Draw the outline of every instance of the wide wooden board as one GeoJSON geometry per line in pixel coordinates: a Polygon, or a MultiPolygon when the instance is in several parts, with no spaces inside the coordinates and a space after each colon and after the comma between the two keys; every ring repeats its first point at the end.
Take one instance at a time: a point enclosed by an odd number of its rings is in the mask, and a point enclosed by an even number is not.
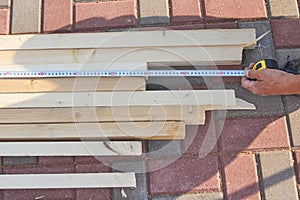
{"type": "Polygon", "coordinates": [[[218,30],[214,29],[212,30],[190,30],[174,31],[170,30],[162,31],[142,31],[98,33],[50,34],[7,35],[5,36],[0,36],[0,50],[41,49],[62,49],[101,48],[110,48],[131,47],[135,48],[153,47],[180,46],[226,46],[230,45],[242,46],[255,40],[255,29],[220,29],[218,30]]]}
{"type": "Polygon", "coordinates": [[[49,124],[22,124],[0,125],[0,140],[104,140],[110,139],[115,140],[135,139],[144,140],[144,139],[151,140],[161,140],[184,139],[185,135],[185,125],[181,122],[153,122],[128,122],[94,123],[71,123],[49,124]]]}
{"type": "MultiPolygon", "coordinates": [[[[22,52],[14,51],[7,51],[6,53],[10,55],[13,62],[13,64],[4,64],[4,60],[0,64],[0,71],[5,71],[16,72],[20,71],[24,72],[37,71],[43,72],[48,71],[91,71],[114,70],[147,70],[148,68],[146,62],[117,62],[113,61],[105,62],[97,62],[93,63],[82,61],[82,63],[76,61],[75,63],[66,61],[56,62],[51,63],[50,60],[44,59],[42,63],[35,64],[34,58],[34,54],[37,56],[42,55],[46,57],[51,57],[51,53],[55,53],[57,51],[49,51],[50,54],[48,56],[46,51],[39,50],[34,53],[31,51],[20,51],[22,52]],[[21,64],[15,64],[13,60],[17,61],[24,55],[31,55],[31,58],[23,58],[28,61],[21,64]]],[[[60,54],[62,55],[56,54],[55,55],[58,61],[60,57],[64,57],[66,55],[60,54]]],[[[65,53],[64,51],[60,51],[58,52],[65,53]]],[[[76,49],[72,51],[77,52],[76,49]]],[[[1,54],[1,50],[0,53],[1,54]]]]}
{"type": "Polygon", "coordinates": [[[144,91],[146,87],[145,78],[143,77],[103,77],[95,78],[89,77],[91,78],[30,78],[22,79],[18,78],[12,79],[0,79],[0,93],[30,93],[53,92],[87,92],[110,91],[144,91]]]}
{"type": "MultiPolygon", "coordinates": [[[[127,48],[105,49],[77,49],[55,50],[41,50],[7,51],[0,51],[0,61],[1,59],[0,71],[4,71],[1,69],[14,68],[11,66],[6,66],[10,64],[19,64],[18,66],[26,69],[26,65],[22,66],[21,64],[40,64],[40,68],[43,69],[47,67],[46,63],[53,68],[50,64],[76,63],[84,66],[79,69],[86,69],[94,63],[100,63],[143,62],[147,62],[149,66],[166,65],[173,66],[175,65],[180,66],[203,65],[232,65],[241,64],[243,47],[241,46],[230,46],[198,47],[187,47],[173,46],[175,47],[143,48],[127,48]]],[[[60,68],[65,70],[68,68],[66,67],[60,68]]]]}
{"type": "Polygon", "coordinates": [[[178,105],[191,106],[222,105],[235,106],[236,103],[234,90],[186,90],[184,91],[153,91],[109,92],[78,92],[74,93],[70,92],[66,93],[24,93],[0,94],[0,108],[21,108],[64,107],[96,107],[100,106],[104,107],[125,106],[173,106],[178,105]]]}
{"type": "Polygon", "coordinates": [[[118,121],[122,122],[143,121],[183,121],[186,125],[199,124],[205,116],[205,109],[199,106],[140,106],[128,107],[102,107],[62,108],[44,108],[4,109],[0,109],[0,124],[12,124],[17,123],[21,124],[26,123],[55,123],[59,122],[61,123],[84,122],[107,122],[118,121]]]}

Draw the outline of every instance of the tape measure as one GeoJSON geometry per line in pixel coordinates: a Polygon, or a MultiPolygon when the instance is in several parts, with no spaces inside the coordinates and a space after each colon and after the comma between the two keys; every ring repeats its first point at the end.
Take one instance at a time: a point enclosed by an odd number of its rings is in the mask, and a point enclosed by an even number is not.
{"type": "Polygon", "coordinates": [[[244,70],[107,70],[103,71],[4,71],[0,72],[0,78],[52,78],[75,77],[129,77],[179,77],[190,77],[213,76],[215,77],[220,76],[244,76],[244,70]]]}

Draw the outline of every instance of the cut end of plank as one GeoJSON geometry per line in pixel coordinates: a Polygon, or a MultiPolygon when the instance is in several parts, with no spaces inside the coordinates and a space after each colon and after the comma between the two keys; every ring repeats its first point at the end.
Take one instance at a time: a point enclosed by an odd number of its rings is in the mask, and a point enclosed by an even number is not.
{"type": "Polygon", "coordinates": [[[249,110],[255,110],[256,108],[257,107],[253,104],[239,98],[236,98],[236,107],[234,109],[249,110]]]}

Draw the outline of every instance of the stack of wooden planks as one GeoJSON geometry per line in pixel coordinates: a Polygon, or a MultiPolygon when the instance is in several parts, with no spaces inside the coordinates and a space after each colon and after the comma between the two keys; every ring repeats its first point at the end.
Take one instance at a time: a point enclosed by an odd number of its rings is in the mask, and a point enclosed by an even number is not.
{"type": "MultiPolygon", "coordinates": [[[[253,105],[235,97],[234,90],[145,91],[146,79],[141,77],[61,78],[21,78],[0,79],[0,141],[0,156],[109,156],[113,155],[132,156],[142,155],[142,143],[135,140],[161,140],[184,139],[185,135],[185,125],[205,124],[205,110],[226,109],[255,109],[253,105]]],[[[0,71],[39,71],[72,70],[147,70],[149,66],[166,65],[207,65],[212,64],[229,65],[241,63],[243,48],[252,48],[256,30],[250,29],[235,30],[166,31],[140,32],[100,33],[59,34],[47,35],[16,35],[0,36],[0,71]]],[[[26,188],[27,181],[33,179],[38,183],[50,177],[53,181],[62,181],[61,187],[80,187],[84,186],[67,180],[72,176],[72,180],[91,179],[88,174],[71,175],[29,175],[27,177],[15,175],[1,175],[0,188],[26,188]],[[20,185],[11,185],[15,181],[25,183],[20,185]]],[[[135,185],[132,174],[123,174],[129,179],[128,184],[107,184],[112,187],[131,187],[135,185]]],[[[113,180],[123,179],[120,174],[110,174],[113,180]]],[[[103,179],[102,174],[95,175],[89,174],[97,180],[103,179]]],[[[41,184],[41,188],[51,188],[57,185],[41,184]]],[[[37,184],[29,184],[30,188],[37,187],[37,184]]],[[[87,186],[94,187],[96,182],[87,186]]],[[[98,186],[106,186],[99,182],[98,186]]]]}

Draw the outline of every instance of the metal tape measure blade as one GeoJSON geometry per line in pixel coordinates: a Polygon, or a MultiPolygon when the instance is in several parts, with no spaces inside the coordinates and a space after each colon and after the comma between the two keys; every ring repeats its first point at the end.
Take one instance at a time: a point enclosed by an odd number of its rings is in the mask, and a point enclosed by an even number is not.
{"type": "Polygon", "coordinates": [[[124,77],[128,76],[135,77],[179,77],[177,76],[186,77],[191,77],[212,76],[216,77],[221,76],[221,77],[226,76],[244,76],[244,70],[107,70],[105,71],[29,71],[31,72],[23,71],[4,71],[0,72],[0,78],[51,78],[74,77],[124,77]]]}

